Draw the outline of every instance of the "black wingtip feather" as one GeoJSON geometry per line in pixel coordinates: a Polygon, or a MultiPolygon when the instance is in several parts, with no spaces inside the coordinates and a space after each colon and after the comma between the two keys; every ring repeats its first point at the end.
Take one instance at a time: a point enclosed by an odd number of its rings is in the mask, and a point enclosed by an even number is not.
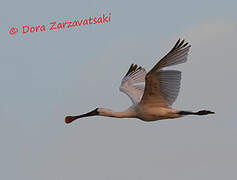
{"type": "Polygon", "coordinates": [[[132,71],[134,64],[131,64],[131,65],[128,71],[125,76],[127,76],[131,71],[132,73],[132,71]]]}
{"type": "Polygon", "coordinates": [[[180,37],[174,46],[171,50],[170,52],[172,52],[178,49],[181,49],[187,46],[188,45],[187,41],[186,44],[184,39],[181,41],[180,37]]]}
{"type": "Polygon", "coordinates": [[[132,72],[136,70],[137,66],[137,64],[131,64],[131,65],[128,71],[125,76],[126,76],[132,72]]]}
{"type": "Polygon", "coordinates": [[[174,46],[171,51],[175,50],[180,42],[180,37],[174,46]]]}
{"type": "Polygon", "coordinates": [[[137,72],[137,71],[142,69],[142,67],[137,65],[138,64],[131,64],[131,65],[128,71],[125,76],[128,76],[130,74],[137,72]]]}
{"type": "Polygon", "coordinates": [[[181,48],[183,48],[187,46],[188,45],[187,41],[181,48]]]}
{"type": "Polygon", "coordinates": [[[185,40],[184,39],[178,44],[177,48],[180,48],[183,44],[185,40]]]}

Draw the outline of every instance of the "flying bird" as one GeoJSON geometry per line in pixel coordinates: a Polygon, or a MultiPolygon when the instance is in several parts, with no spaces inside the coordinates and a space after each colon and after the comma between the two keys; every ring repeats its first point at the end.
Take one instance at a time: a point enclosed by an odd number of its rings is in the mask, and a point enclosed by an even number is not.
{"type": "Polygon", "coordinates": [[[182,41],[179,39],[171,50],[147,73],[145,69],[135,64],[132,64],[126,74],[123,78],[119,90],[128,95],[131,100],[133,104],[129,108],[124,111],[120,112],[115,112],[109,109],[103,108],[97,108],[92,111],[85,114],[80,115],[76,116],[68,116],[64,119],[66,123],[70,123],[77,119],[84,117],[95,116],[103,116],[121,118],[137,118],[144,121],[155,121],[159,120],[168,119],[179,118],[188,115],[201,115],[214,114],[214,112],[207,110],[201,110],[197,112],[180,110],[174,109],[171,107],[178,95],[180,87],[181,76],[181,72],[176,70],[165,70],[166,67],[180,64],[186,62],[189,50],[191,46],[183,40],[182,41]]]}

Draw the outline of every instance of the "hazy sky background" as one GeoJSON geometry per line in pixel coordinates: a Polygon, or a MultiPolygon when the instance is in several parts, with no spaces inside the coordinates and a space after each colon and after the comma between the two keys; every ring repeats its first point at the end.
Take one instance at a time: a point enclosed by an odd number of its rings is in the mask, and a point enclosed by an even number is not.
{"type": "Polygon", "coordinates": [[[2,0],[0,6],[0,87],[0,117],[1,121],[0,132],[0,179],[7,180],[115,180],[169,180],[232,179],[236,178],[237,158],[237,144],[236,95],[237,87],[236,83],[237,51],[237,24],[236,1],[190,1],[186,0],[172,1],[107,1],[99,0],[40,1],[14,0],[10,1],[2,0]],[[121,80],[131,63],[136,63],[146,68],[147,71],[163,56],[167,53],[179,37],[184,38],[192,45],[188,62],[172,68],[182,70],[182,85],[180,93],[174,107],[178,109],[190,110],[209,109],[215,111],[216,115],[200,117],[189,116],[179,119],[148,123],[135,119],[116,119],[100,117],[95,117],[81,120],[68,125],[64,124],[64,115],[84,113],[98,107],[108,107],[115,110],[122,110],[131,105],[129,98],[118,90],[121,80]],[[112,12],[111,24],[99,24],[55,32],[42,32],[24,35],[20,34],[10,36],[8,32],[11,26],[20,27],[27,24],[47,24],[52,21],[70,20],[74,17],[99,16],[104,12],[112,12]]]}

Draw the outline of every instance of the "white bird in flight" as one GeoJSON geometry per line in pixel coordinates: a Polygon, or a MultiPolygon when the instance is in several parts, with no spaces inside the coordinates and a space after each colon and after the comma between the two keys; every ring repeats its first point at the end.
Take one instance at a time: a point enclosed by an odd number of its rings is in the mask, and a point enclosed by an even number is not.
{"type": "Polygon", "coordinates": [[[186,115],[201,115],[214,114],[214,112],[206,110],[203,110],[196,112],[180,110],[173,109],[171,106],[176,99],[178,95],[180,87],[181,76],[181,72],[176,70],[163,70],[163,68],[183,63],[187,61],[188,52],[191,46],[184,42],[179,39],[169,53],[165,56],[147,73],[145,69],[134,64],[131,65],[128,71],[122,80],[119,90],[123,92],[128,95],[134,105],[122,112],[115,112],[109,109],[102,108],[98,108],[88,113],[76,116],[68,116],[64,119],[66,123],[70,123],[77,119],[84,117],[93,116],[103,116],[121,118],[136,118],[140,119],[144,121],[153,121],[165,119],[177,118],[182,117],[186,115]],[[145,85],[141,84],[145,82],[145,85]]]}

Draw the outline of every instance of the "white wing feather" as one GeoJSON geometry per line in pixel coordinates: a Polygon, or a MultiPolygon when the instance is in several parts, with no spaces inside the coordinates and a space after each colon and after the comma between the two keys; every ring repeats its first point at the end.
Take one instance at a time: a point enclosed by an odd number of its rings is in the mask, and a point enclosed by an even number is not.
{"type": "Polygon", "coordinates": [[[160,92],[165,99],[168,103],[170,105],[172,105],[177,98],[178,94],[179,94],[181,77],[181,72],[176,70],[162,70],[157,73],[157,79],[159,80],[160,92]]]}
{"type": "Polygon", "coordinates": [[[140,67],[138,69],[138,66],[133,64],[132,64],[129,69],[127,73],[124,78],[123,77],[119,90],[120,88],[120,91],[128,95],[132,102],[135,104],[139,103],[143,95],[145,86],[136,83],[144,83],[145,81],[146,71],[144,68],[140,67]]]}
{"type": "Polygon", "coordinates": [[[146,77],[145,88],[143,96],[140,103],[143,104],[153,104],[158,106],[162,106],[166,107],[172,105],[173,103],[176,99],[178,95],[180,87],[181,76],[181,72],[173,70],[162,70],[163,68],[183,63],[185,63],[187,60],[188,53],[191,46],[183,40],[182,41],[179,39],[174,46],[167,55],[165,55],[146,75],[146,77]]]}

